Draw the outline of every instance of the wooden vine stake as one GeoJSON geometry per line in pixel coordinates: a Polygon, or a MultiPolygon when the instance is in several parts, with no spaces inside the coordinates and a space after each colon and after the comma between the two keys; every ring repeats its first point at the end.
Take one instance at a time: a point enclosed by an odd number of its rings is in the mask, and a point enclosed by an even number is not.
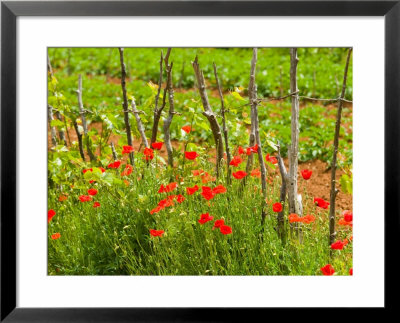
{"type": "Polygon", "coordinates": [[[266,169],[262,151],[262,146],[260,138],[259,129],[258,106],[257,92],[256,77],[257,52],[257,48],[253,48],[253,53],[251,65],[250,79],[249,84],[248,92],[251,109],[251,119],[252,129],[254,132],[254,140],[257,145],[257,149],[259,164],[261,172],[261,183],[262,187],[263,199],[261,205],[262,224],[264,224],[265,219],[266,215],[265,206],[267,196],[266,179],[266,169]]]}
{"type": "Polygon", "coordinates": [[[349,48],[345,67],[342,88],[338,103],[337,115],[336,120],[334,140],[334,148],[331,167],[331,184],[330,199],[329,222],[329,245],[335,242],[336,233],[335,228],[335,206],[336,196],[338,192],[336,188],[336,169],[337,155],[339,143],[339,138],[341,119],[342,108],[346,90],[347,77],[349,64],[352,51],[352,48],[349,48]]]}
{"type": "MultiPolygon", "coordinates": [[[[174,93],[172,81],[172,71],[173,63],[169,64],[169,57],[171,52],[171,48],[168,48],[168,50],[164,60],[167,76],[167,84],[166,88],[168,92],[169,111],[168,116],[164,121],[163,127],[164,137],[164,141],[166,148],[168,156],[168,165],[173,168],[173,154],[171,142],[170,137],[170,126],[172,122],[173,117],[175,113],[174,108],[174,93]]],[[[163,96],[165,97],[166,92],[163,96]]]]}
{"type": "Polygon", "coordinates": [[[137,127],[139,132],[141,136],[142,142],[146,148],[149,148],[149,144],[145,134],[145,130],[142,122],[140,117],[140,113],[144,113],[143,111],[139,111],[137,108],[135,101],[135,100],[132,96],[132,102],[131,104],[132,112],[134,115],[137,123],[137,127]]]}
{"type": "Polygon", "coordinates": [[[287,182],[288,180],[287,175],[287,171],[280,153],[280,145],[279,141],[277,145],[277,150],[278,154],[277,156],[278,164],[281,176],[281,181],[282,181],[281,185],[280,194],[280,203],[282,204],[282,208],[281,212],[278,213],[277,218],[277,231],[278,235],[282,241],[284,243],[285,243],[286,237],[285,233],[284,212],[285,204],[286,200],[287,188],[287,182]]]}
{"type": "Polygon", "coordinates": [[[210,124],[216,146],[216,152],[217,150],[216,159],[216,174],[219,178],[219,171],[221,164],[223,161],[223,152],[224,154],[223,141],[220,126],[217,119],[215,114],[212,109],[209,103],[208,97],[206,92],[205,81],[204,77],[203,72],[200,68],[198,61],[197,55],[195,59],[192,63],[194,70],[199,91],[202,102],[203,108],[204,109],[203,114],[208,120],[210,124]]]}
{"type": "Polygon", "coordinates": [[[78,79],[78,89],[77,91],[79,109],[80,113],[80,117],[82,122],[82,125],[84,130],[84,134],[87,151],[90,161],[96,161],[96,158],[93,153],[91,149],[91,141],[89,136],[88,135],[88,128],[85,115],[85,110],[83,105],[82,94],[82,76],[83,75],[79,74],[78,79]]]}
{"type": "MultiPolygon", "coordinates": [[[[128,145],[133,147],[133,144],[130,124],[129,119],[128,101],[126,87],[126,69],[124,61],[124,50],[123,48],[119,48],[120,57],[121,73],[121,85],[123,96],[123,106],[124,118],[125,126],[127,137],[127,141],[128,145]]],[[[133,152],[129,154],[129,156],[131,165],[134,165],[134,154],[133,152]]]]}
{"type": "Polygon", "coordinates": [[[166,94],[168,86],[168,83],[164,90],[163,101],[163,105],[159,108],[158,106],[161,89],[163,77],[163,53],[161,50],[161,55],[159,63],[160,65],[160,69],[158,86],[157,93],[155,99],[154,115],[152,133],[150,144],[152,146],[153,143],[157,141],[158,124],[161,117],[161,115],[166,103],[166,94]]]}
{"type": "Polygon", "coordinates": [[[232,157],[230,151],[228,137],[228,131],[226,123],[225,112],[226,112],[225,108],[223,95],[220,82],[218,77],[217,68],[215,63],[213,63],[215,77],[221,102],[221,112],[220,112],[222,119],[222,125],[225,143],[225,150],[227,157],[227,185],[231,185],[231,174],[230,163],[232,159],[232,157]]]}
{"type": "MultiPolygon", "coordinates": [[[[301,195],[297,194],[298,162],[299,138],[299,98],[297,84],[297,67],[298,61],[297,52],[297,48],[291,48],[290,51],[291,62],[290,69],[290,87],[292,95],[291,98],[292,102],[291,111],[291,144],[288,150],[289,164],[288,180],[287,184],[288,188],[288,195],[289,213],[294,213],[302,217],[302,206],[301,195]]],[[[297,233],[300,233],[299,227],[295,225],[297,233]]],[[[302,237],[299,235],[300,241],[302,237]]]]}

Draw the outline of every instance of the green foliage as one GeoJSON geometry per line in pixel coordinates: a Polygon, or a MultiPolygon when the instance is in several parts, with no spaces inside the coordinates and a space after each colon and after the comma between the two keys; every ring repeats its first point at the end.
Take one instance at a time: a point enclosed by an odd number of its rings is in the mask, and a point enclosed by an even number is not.
{"type": "MultiPolygon", "coordinates": [[[[272,211],[272,202],[266,206],[267,216],[263,227],[261,223],[260,198],[260,183],[258,178],[249,177],[247,183],[249,189],[240,190],[240,180],[234,179],[232,186],[227,187],[228,192],[216,195],[209,203],[200,194],[201,190],[192,195],[186,195],[184,187],[224,184],[223,180],[203,184],[200,177],[192,175],[192,171],[200,166],[211,173],[214,167],[208,160],[208,156],[203,154],[197,164],[187,161],[185,169],[176,169],[172,172],[152,161],[148,166],[142,159],[143,155],[138,153],[136,169],[130,176],[120,177],[121,170],[108,169],[104,174],[97,168],[82,174],[87,165],[71,168],[56,160],[53,166],[62,170],[63,182],[49,190],[48,205],[57,212],[49,224],[48,271],[50,275],[321,275],[320,268],[331,262],[338,275],[347,275],[352,263],[352,248],[351,244],[342,251],[335,250],[334,259],[330,258],[327,242],[328,230],[328,210],[316,209],[307,193],[304,198],[305,213],[314,213],[317,220],[311,224],[302,224],[303,243],[299,244],[296,235],[290,235],[285,246],[275,232],[277,214],[272,211]],[[175,194],[184,194],[186,199],[151,215],[150,211],[163,199],[175,194]],[[177,175],[182,178],[177,189],[169,193],[157,193],[161,184],[167,184],[177,175]],[[233,233],[225,236],[217,229],[213,230],[213,222],[218,219],[224,219],[226,224],[232,227],[233,233]],[[88,188],[95,188],[99,191],[90,202],[80,202],[78,196],[87,194],[88,188]],[[203,213],[209,213],[215,220],[203,224],[197,221],[203,213]],[[151,237],[149,229],[165,230],[163,237],[151,237]],[[51,235],[58,232],[62,235],[58,240],[51,239],[51,235]],[[66,201],[58,201],[59,195],[69,195],[66,201]],[[100,202],[100,207],[93,208],[94,201],[100,202]]],[[[277,201],[279,194],[279,176],[270,173],[271,182],[267,200],[277,201]]],[[[339,229],[338,239],[350,238],[351,229],[339,229]]],[[[56,159],[63,160],[70,157],[68,152],[59,152],[56,159]]]]}

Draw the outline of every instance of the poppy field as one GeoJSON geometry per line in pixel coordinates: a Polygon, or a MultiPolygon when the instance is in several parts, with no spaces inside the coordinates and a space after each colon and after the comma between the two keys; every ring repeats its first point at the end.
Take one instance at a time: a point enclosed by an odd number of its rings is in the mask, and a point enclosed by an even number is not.
{"type": "Polygon", "coordinates": [[[341,48],[48,48],[48,217],[48,275],[353,275],[352,153],[352,68],[351,49],[341,48]]]}

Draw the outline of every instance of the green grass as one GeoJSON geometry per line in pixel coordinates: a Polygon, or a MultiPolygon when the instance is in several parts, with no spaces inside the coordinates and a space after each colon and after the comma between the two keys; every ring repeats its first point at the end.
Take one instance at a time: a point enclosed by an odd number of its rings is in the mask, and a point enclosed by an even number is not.
{"type": "MultiPolygon", "coordinates": [[[[59,180],[49,190],[48,204],[58,214],[49,222],[49,275],[62,275],[318,275],[322,266],[330,262],[339,275],[346,275],[352,266],[352,249],[350,245],[342,251],[335,250],[333,260],[329,256],[327,210],[319,209],[312,204],[312,197],[303,192],[304,214],[314,214],[317,218],[315,223],[302,225],[304,243],[299,243],[298,238],[289,234],[287,244],[283,245],[275,230],[276,224],[276,215],[272,210],[271,202],[267,207],[268,213],[265,224],[261,227],[261,199],[259,179],[249,177],[244,191],[240,191],[240,180],[233,179],[233,183],[225,194],[218,194],[209,202],[197,192],[191,196],[186,194],[185,187],[208,185],[212,187],[223,182],[202,184],[198,177],[192,175],[191,170],[201,168],[211,172],[212,165],[204,154],[197,162],[186,162],[185,170],[178,168],[172,171],[155,164],[155,159],[148,166],[141,162],[142,154],[137,155],[137,169],[125,179],[129,181],[129,187],[122,180],[119,170],[109,169],[102,175],[83,176],[82,167],[67,166],[58,174],[59,180]],[[233,233],[229,235],[222,235],[218,229],[212,230],[214,220],[202,225],[197,221],[202,213],[208,213],[216,219],[224,218],[226,224],[232,227],[233,233]],[[183,194],[186,198],[181,204],[177,203],[157,213],[149,213],[160,201],[170,195],[183,194]],[[177,175],[183,179],[172,193],[157,193],[160,185],[169,183],[177,175]],[[85,195],[90,186],[99,190],[90,202],[80,202],[78,196],[85,195]],[[165,230],[163,237],[150,237],[149,229],[165,230]],[[68,194],[68,200],[60,202],[57,198],[62,194],[68,194]],[[62,237],[53,241],[50,236],[58,231],[62,237]],[[93,208],[93,201],[101,202],[100,208],[93,208]],[[95,178],[97,182],[89,185],[89,180],[95,178]]],[[[280,178],[270,175],[272,183],[268,187],[268,200],[278,202],[280,178]]],[[[338,239],[349,238],[352,232],[340,229],[338,239]]],[[[61,156],[70,152],[60,152],[61,156]]]]}

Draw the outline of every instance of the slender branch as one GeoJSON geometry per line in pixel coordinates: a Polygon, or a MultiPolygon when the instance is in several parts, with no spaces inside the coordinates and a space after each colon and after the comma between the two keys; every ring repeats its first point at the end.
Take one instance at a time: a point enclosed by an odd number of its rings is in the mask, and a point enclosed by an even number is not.
{"type": "Polygon", "coordinates": [[[88,128],[85,115],[85,111],[83,106],[82,93],[82,76],[83,75],[79,74],[78,79],[78,89],[77,91],[79,109],[80,111],[80,117],[82,122],[82,126],[83,126],[86,145],[88,156],[89,154],[90,161],[95,161],[96,159],[91,149],[91,143],[90,139],[88,135],[88,128]]]}
{"type": "Polygon", "coordinates": [[[139,114],[140,114],[140,111],[137,109],[136,104],[134,98],[132,98],[132,104],[131,102],[132,111],[135,117],[137,123],[137,127],[142,139],[143,144],[148,148],[149,146],[145,133],[144,127],[139,114]]]}
{"type": "Polygon", "coordinates": [[[82,134],[80,133],[78,125],[76,120],[73,120],[73,125],[77,135],[78,140],[79,148],[80,155],[83,161],[85,161],[85,157],[84,153],[83,146],[82,134]]]}
{"type": "MultiPolygon", "coordinates": [[[[127,137],[127,142],[129,146],[133,146],[132,134],[131,133],[131,128],[129,120],[128,101],[127,97],[126,84],[126,69],[124,61],[124,50],[123,48],[119,48],[120,57],[121,73],[121,85],[123,96],[123,103],[124,119],[127,137]]],[[[133,152],[129,154],[129,156],[131,165],[134,165],[134,154],[133,152]]]]}
{"type": "Polygon", "coordinates": [[[161,50],[160,62],[159,60],[160,68],[158,87],[157,93],[155,97],[154,118],[153,124],[151,142],[151,146],[157,140],[157,136],[158,126],[162,111],[165,106],[165,90],[164,92],[163,103],[162,108],[158,109],[159,98],[161,90],[163,75],[163,53],[161,50]]]}
{"type": "Polygon", "coordinates": [[[54,147],[57,145],[56,130],[55,126],[51,126],[51,121],[55,120],[54,119],[53,114],[53,108],[52,106],[48,104],[47,106],[48,108],[48,121],[50,129],[51,134],[51,138],[53,146],[54,147]]]}
{"type": "MultiPolygon", "coordinates": [[[[256,144],[256,125],[257,125],[254,106],[257,106],[257,96],[253,94],[256,85],[255,84],[256,63],[257,61],[257,53],[256,49],[253,49],[253,54],[251,64],[250,74],[250,78],[248,90],[249,94],[249,103],[251,108],[250,113],[251,121],[251,125],[249,141],[249,146],[252,147],[256,144]]],[[[250,174],[253,164],[253,152],[248,157],[246,167],[246,173],[250,174]]],[[[244,187],[246,182],[244,179],[242,182],[244,187]]]]}
{"type": "Polygon", "coordinates": [[[216,165],[216,173],[219,178],[219,170],[221,163],[223,160],[223,141],[220,127],[217,119],[215,114],[211,108],[208,98],[205,85],[205,81],[204,77],[203,72],[200,68],[197,55],[195,59],[192,63],[194,70],[199,91],[204,111],[203,114],[208,120],[210,124],[213,134],[217,152],[216,165]]]}
{"type": "Polygon", "coordinates": [[[282,205],[282,211],[278,213],[277,218],[277,231],[278,235],[284,243],[285,241],[285,236],[284,215],[284,210],[286,198],[287,190],[287,184],[288,178],[286,168],[283,162],[280,151],[280,145],[278,141],[277,150],[278,148],[278,153],[277,157],[281,178],[282,184],[281,182],[280,198],[280,202],[282,205]]]}
{"type": "MultiPolygon", "coordinates": [[[[63,130],[60,129],[58,130],[60,141],[64,142],[64,145],[67,146],[67,142],[65,136],[65,134],[63,130]]],[[[62,121],[62,117],[60,112],[58,110],[56,113],[56,118],[61,121],[62,121]]],[[[65,129],[67,129],[67,124],[64,116],[64,121],[65,129]]]]}
{"type": "Polygon", "coordinates": [[[262,144],[260,139],[259,126],[258,110],[257,91],[257,87],[255,79],[256,72],[257,54],[257,48],[253,48],[253,52],[252,65],[249,86],[248,93],[249,91],[249,98],[251,103],[251,107],[253,111],[254,122],[255,140],[257,144],[258,155],[259,163],[261,171],[261,181],[263,197],[261,208],[262,220],[263,225],[265,220],[266,215],[265,206],[265,201],[267,197],[266,178],[266,169],[262,151],[262,144]]]}
{"type": "Polygon", "coordinates": [[[118,156],[116,151],[115,148],[113,141],[112,143],[111,141],[111,148],[114,161],[118,160],[118,156]]]}
{"type": "Polygon", "coordinates": [[[172,81],[172,73],[173,63],[169,64],[168,60],[171,52],[171,48],[168,48],[164,61],[166,69],[167,75],[167,86],[166,88],[168,92],[169,110],[168,117],[164,121],[163,129],[164,133],[164,141],[166,148],[168,156],[168,162],[169,166],[173,167],[173,154],[171,142],[170,137],[170,126],[172,122],[173,117],[175,113],[174,110],[174,93],[172,81]]]}
{"type": "Polygon", "coordinates": [[[332,162],[331,167],[331,184],[330,199],[329,222],[329,246],[335,241],[336,234],[335,229],[335,208],[336,196],[338,191],[336,188],[336,169],[337,155],[339,144],[339,138],[341,118],[342,109],[343,103],[343,99],[345,95],[346,89],[347,77],[350,60],[352,49],[353,48],[349,48],[345,67],[342,88],[340,98],[338,105],[336,121],[335,129],[334,142],[334,148],[332,162]]]}
{"type": "Polygon", "coordinates": [[[220,82],[219,81],[218,75],[217,68],[215,63],[213,63],[214,71],[214,73],[219,94],[221,103],[221,111],[220,113],[222,117],[222,126],[224,135],[225,143],[225,147],[227,158],[227,184],[229,185],[231,182],[231,173],[230,164],[232,157],[230,151],[228,137],[228,131],[226,123],[225,112],[225,108],[223,95],[220,82]]]}

